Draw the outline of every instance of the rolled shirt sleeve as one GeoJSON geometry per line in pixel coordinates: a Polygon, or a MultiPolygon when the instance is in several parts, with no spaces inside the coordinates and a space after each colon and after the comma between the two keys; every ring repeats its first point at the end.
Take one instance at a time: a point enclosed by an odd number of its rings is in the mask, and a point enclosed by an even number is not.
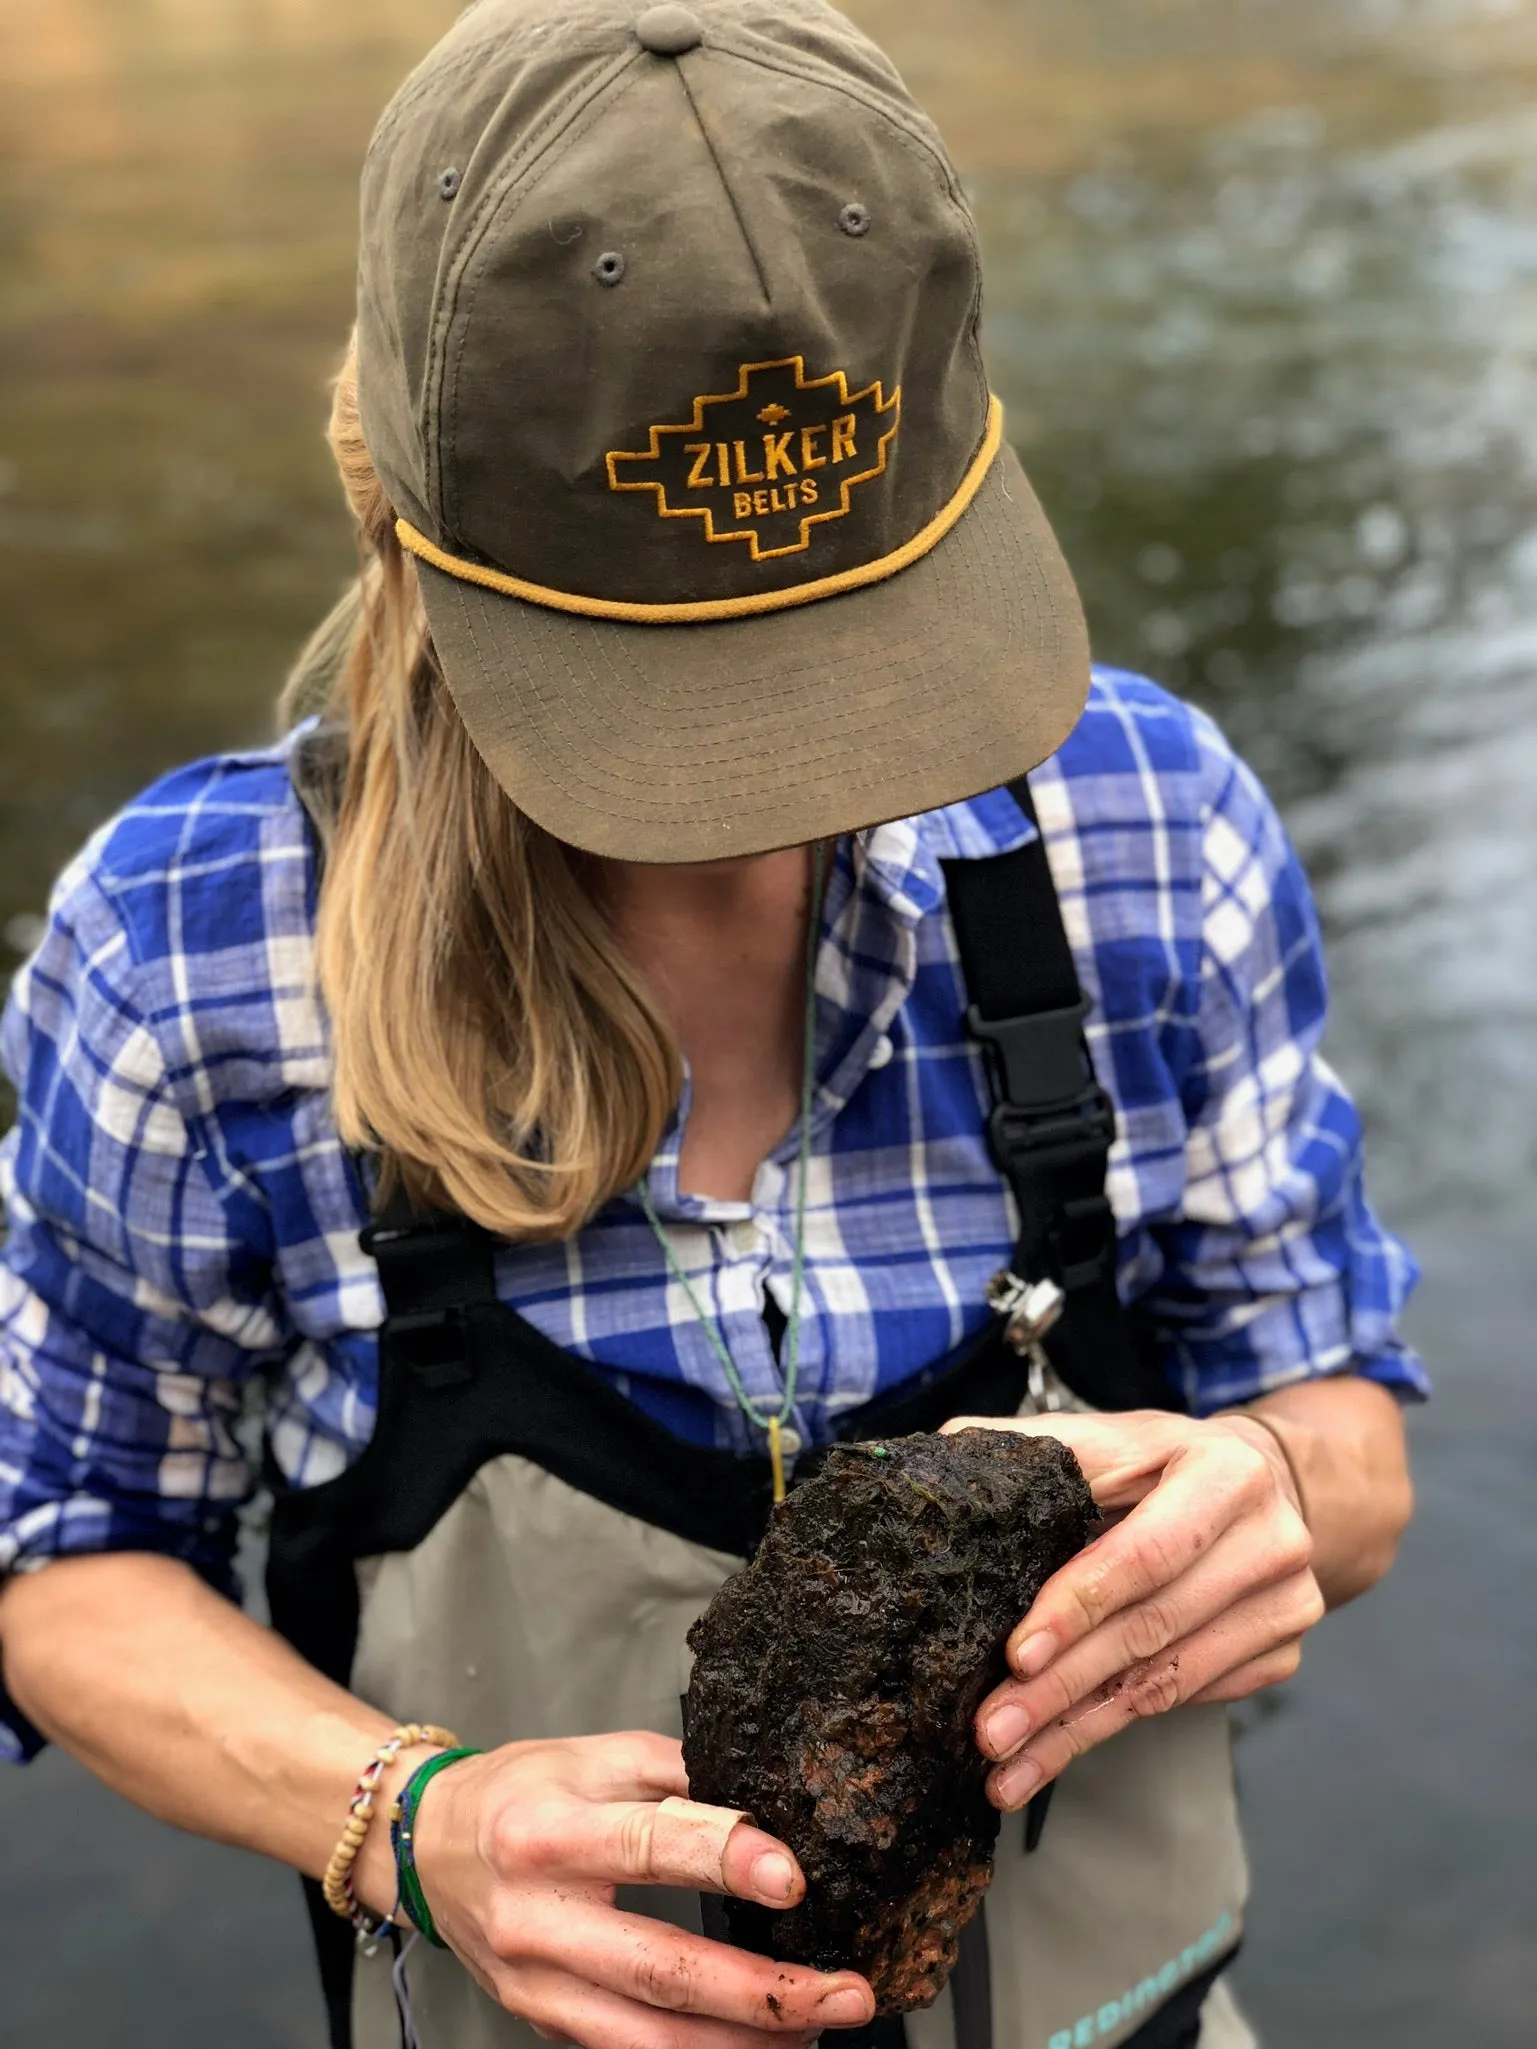
{"type": "Polygon", "coordinates": [[[1360,1116],[1320,1050],[1328,1005],[1320,938],[1310,889],[1276,811],[1258,781],[1203,720],[1212,797],[1203,824],[1201,977],[1192,1056],[1184,1065],[1179,1088],[1187,1125],[1184,1195],[1177,1216],[1157,1226],[1163,1273],[1142,1302],[1164,1335],[1166,1367],[1193,1412],[1201,1415],[1300,1380],[1349,1371],[1377,1380],[1407,1399],[1429,1392],[1423,1366],[1397,1331],[1397,1321],[1419,1274],[1410,1252],[1376,1218],[1364,1194],[1360,1116]]]}
{"type": "MultiPolygon", "coordinates": [[[[252,1374],[286,1342],[262,1248],[261,1201],[218,1156],[216,1139],[183,1096],[155,1028],[158,977],[175,975],[174,959],[142,966],[86,852],[60,882],[45,939],[15,980],[3,1027],[3,1060],[19,1094],[18,1120],[0,1155],[0,1178],[9,1232],[0,1266],[0,1574],[34,1568],[64,1554],[139,1549],[183,1558],[222,1590],[231,1590],[236,1511],[253,1484],[237,1428],[252,1374]]],[[[0,1751],[25,1742],[16,1725],[9,1741],[0,1726],[0,1751]]]]}

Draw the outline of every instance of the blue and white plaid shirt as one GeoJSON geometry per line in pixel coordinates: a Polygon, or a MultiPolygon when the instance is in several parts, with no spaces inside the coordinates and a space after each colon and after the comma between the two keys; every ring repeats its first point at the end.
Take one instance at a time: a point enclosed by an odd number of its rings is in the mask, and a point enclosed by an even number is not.
{"type": "MultiPolygon", "coordinates": [[[[100,832],[60,880],[43,944],[15,980],[3,1048],[22,1106],[2,1159],[10,1233],[0,1273],[0,1572],[70,1552],[126,1547],[172,1553],[228,1584],[236,1509],[253,1484],[235,1425],[260,1387],[277,1464],[299,1486],[335,1475],[367,1442],[374,1422],[380,1288],[357,1239],[366,1198],[329,1113],[327,1034],[312,982],[313,851],[281,750],[219,757],[171,774],[100,832]]],[[[1167,1374],[1197,1414],[1302,1378],[1351,1369],[1420,1393],[1423,1373],[1394,1330],[1416,1269],[1365,1203],[1355,1109],[1318,1053],[1326,993],[1308,888],[1267,797],[1207,719],[1142,679],[1101,670],[1083,721],[1032,784],[1090,1016],[1092,1056],[1119,1115],[1109,1186],[1120,1234],[1120,1287],[1162,1330],[1167,1374]]],[[[986,1080],[961,1026],[962,993],[940,862],[1009,850],[1031,834],[1008,795],[998,792],[845,840],[833,865],[817,967],[818,1055],[796,1431],[823,1442],[834,1418],[952,1351],[989,1318],[982,1291],[1015,1240],[1013,1205],[985,1147],[986,1080]]],[[[761,1449],[633,1196],[614,1201],[567,1244],[507,1249],[499,1268],[503,1296],[558,1344],[593,1362],[658,1419],[697,1441],[761,1449]]],[[[655,1203],[752,1396],[767,1410],[782,1389],[764,1299],[789,1309],[796,1134],[762,1162],[749,1202],[707,1201],[679,1192],[676,1167],[687,1096],[650,1173],[655,1203]]]]}

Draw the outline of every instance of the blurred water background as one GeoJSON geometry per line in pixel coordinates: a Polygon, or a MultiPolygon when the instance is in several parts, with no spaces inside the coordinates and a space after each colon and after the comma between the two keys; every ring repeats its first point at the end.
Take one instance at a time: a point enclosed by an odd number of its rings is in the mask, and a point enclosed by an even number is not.
{"type": "MultiPolygon", "coordinates": [[[[1241,1981],[1271,2049],[1529,2043],[1537,1996],[1533,1646],[1537,1093],[1537,3],[1516,0],[854,0],[943,127],[972,190],[988,257],[990,361],[1010,425],[1082,583],[1100,658],[1142,668],[1213,709],[1275,788],[1320,892],[1338,1008],[1330,1046],[1371,1120],[1376,1200],[1421,1250],[1428,1272],[1416,1323],[1441,1392],[1415,1429],[1422,1512],[1393,1581],[1323,1631],[1299,1681],[1246,1714],[1241,1754],[1258,1889],[1241,1981]]],[[[374,113],[455,8],[429,0],[0,0],[0,932],[14,962],[31,947],[52,874],[95,822],[173,760],[265,733],[285,659],[349,571],[350,542],[321,442],[325,380],[348,326],[357,163],[374,113]]],[[[0,1779],[0,2044],[6,2049],[311,2049],[321,2040],[293,1882],[233,1853],[172,1838],[53,1758],[0,1779]]]]}

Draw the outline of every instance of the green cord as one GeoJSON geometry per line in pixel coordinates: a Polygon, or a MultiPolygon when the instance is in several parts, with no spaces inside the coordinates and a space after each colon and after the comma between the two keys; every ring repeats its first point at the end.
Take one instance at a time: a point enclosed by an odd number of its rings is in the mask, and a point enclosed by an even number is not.
{"type": "Polygon", "coordinates": [[[649,1174],[637,1182],[637,1195],[674,1278],[679,1282],[723,1369],[741,1412],[758,1428],[775,1434],[794,1411],[798,1376],[801,1298],[804,1267],[805,1213],[815,1086],[815,1039],[816,1017],[815,966],[818,951],[826,843],[816,842],[811,913],[808,923],[805,970],[806,994],[804,1018],[799,1140],[792,1268],[792,1299],[786,1326],[785,1388],[781,1404],[773,1418],[766,1418],[747,1393],[720,1330],[703,1305],[654,1206],[649,1189],[649,1174]]]}
{"type": "Polygon", "coordinates": [[[395,1859],[399,1900],[413,1925],[432,1945],[441,1949],[448,1947],[437,1931],[415,1867],[415,1823],[423,1791],[437,1773],[464,1758],[484,1754],[474,1747],[458,1747],[439,1752],[419,1766],[408,1778],[392,1809],[389,1836],[395,1859]]]}

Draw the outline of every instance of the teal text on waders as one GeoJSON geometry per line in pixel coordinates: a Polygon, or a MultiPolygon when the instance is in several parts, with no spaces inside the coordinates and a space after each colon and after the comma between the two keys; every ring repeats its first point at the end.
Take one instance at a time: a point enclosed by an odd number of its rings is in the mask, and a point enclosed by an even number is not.
{"type": "Polygon", "coordinates": [[[1145,1977],[1124,1994],[1101,2005],[1097,2011],[1080,2017],[1071,2027],[1059,2029],[1050,2036],[1046,2049],[1085,2049],[1134,2016],[1157,2006],[1183,1981],[1214,1956],[1235,1927],[1232,1913],[1224,1913],[1196,1942],[1184,1948],[1177,1958],[1168,1959],[1157,1972],[1145,1977]]]}

